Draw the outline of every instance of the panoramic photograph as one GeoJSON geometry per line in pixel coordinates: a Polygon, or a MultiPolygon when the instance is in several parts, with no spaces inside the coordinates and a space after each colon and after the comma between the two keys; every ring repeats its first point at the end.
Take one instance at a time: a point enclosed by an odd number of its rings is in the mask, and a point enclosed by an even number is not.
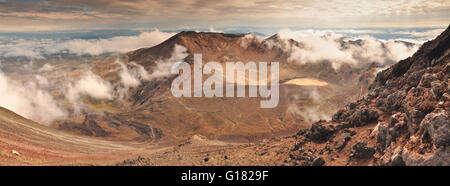
{"type": "MultiPolygon", "coordinates": [[[[265,179],[272,174],[263,167],[320,166],[450,166],[450,160],[450,27],[450,1],[446,0],[337,0],[327,1],[305,0],[228,0],[224,1],[206,0],[0,0],[0,166],[167,166],[192,167],[188,172],[175,175],[180,180],[211,182],[218,179],[229,179],[230,175],[194,173],[195,167],[216,166],[236,167],[257,166],[261,171],[250,172],[256,179],[265,179]]],[[[236,173],[230,179],[244,178],[236,173]]]]}

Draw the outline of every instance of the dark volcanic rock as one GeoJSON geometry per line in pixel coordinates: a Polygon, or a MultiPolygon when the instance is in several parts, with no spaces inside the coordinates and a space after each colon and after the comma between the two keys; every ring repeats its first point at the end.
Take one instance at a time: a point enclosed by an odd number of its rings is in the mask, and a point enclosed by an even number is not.
{"type": "Polygon", "coordinates": [[[357,109],[348,119],[349,123],[355,126],[362,126],[370,123],[377,120],[379,115],[377,111],[370,109],[357,109]]]}
{"type": "Polygon", "coordinates": [[[384,108],[387,110],[385,111],[391,112],[400,108],[401,108],[403,100],[406,94],[406,93],[402,91],[398,91],[398,92],[392,94],[388,96],[384,103],[384,108]]]}
{"type": "Polygon", "coordinates": [[[422,155],[416,153],[409,150],[404,150],[402,154],[402,159],[405,163],[405,165],[410,166],[422,166],[426,165],[441,166],[450,166],[450,160],[449,162],[450,156],[450,148],[446,147],[442,147],[438,149],[435,152],[422,155]]]}
{"type": "Polygon", "coordinates": [[[391,116],[388,123],[387,124],[379,123],[378,128],[377,142],[381,148],[383,150],[390,146],[391,142],[396,142],[397,138],[401,135],[399,134],[406,129],[404,121],[404,119],[400,113],[398,113],[391,116]]]}
{"type": "Polygon", "coordinates": [[[405,162],[404,162],[402,157],[401,154],[397,154],[393,156],[391,161],[389,165],[392,166],[405,166],[405,162]]]}
{"type": "Polygon", "coordinates": [[[341,121],[342,117],[343,119],[344,117],[345,110],[341,109],[342,110],[338,110],[334,115],[333,113],[332,120],[332,121],[337,122],[341,121]]]}
{"type": "Polygon", "coordinates": [[[333,127],[328,125],[324,125],[320,122],[317,122],[313,124],[310,130],[306,133],[306,137],[311,140],[319,143],[327,141],[334,131],[334,129],[333,127]]]}
{"type": "Polygon", "coordinates": [[[375,153],[375,149],[367,146],[368,145],[364,142],[358,142],[352,147],[353,151],[353,155],[351,157],[359,159],[367,159],[372,157],[375,153]]]}
{"type": "Polygon", "coordinates": [[[440,109],[436,111],[427,115],[422,121],[421,125],[423,125],[426,129],[427,133],[429,134],[433,141],[436,147],[444,146],[448,146],[450,143],[450,129],[449,118],[448,120],[449,113],[442,109],[440,109]]]}
{"type": "Polygon", "coordinates": [[[378,130],[377,141],[381,146],[382,150],[383,150],[389,146],[392,140],[392,137],[389,132],[389,128],[384,126],[379,126],[378,130]]]}
{"type": "Polygon", "coordinates": [[[325,164],[325,160],[323,158],[319,157],[315,158],[312,162],[312,166],[321,166],[325,164]]]}

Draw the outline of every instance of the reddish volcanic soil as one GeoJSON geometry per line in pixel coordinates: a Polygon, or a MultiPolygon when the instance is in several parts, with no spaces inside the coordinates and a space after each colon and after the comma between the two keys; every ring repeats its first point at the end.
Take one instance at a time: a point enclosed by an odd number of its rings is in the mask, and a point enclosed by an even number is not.
{"type": "MultiPolygon", "coordinates": [[[[98,164],[107,164],[111,161],[126,157],[132,156],[137,153],[142,153],[144,148],[144,144],[137,144],[106,141],[92,138],[74,135],[59,131],[55,129],[41,125],[26,119],[6,109],[0,108],[0,165],[75,165],[98,164]]],[[[150,150],[154,147],[149,145],[145,149],[150,150]]]]}
{"type": "MultiPolygon", "coordinates": [[[[238,165],[263,165],[270,161],[267,157],[262,159],[254,158],[242,158],[257,153],[261,150],[253,150],[265,147],[257,143],[240,143],[236,142],[230,143],[217,140],[209,140],[202,136],[195,135],[185,142],[177,145],[171,144],[156,144],[132,142],[107,141],[95,138],[76,135],[57,130],[34,122],[24,118],[4,108],[0,108],[0,165],[200,165],[204,164],[225,165],[231,164],[238,165]],[[210,157],[212,161],[203,163],[204,159],[210,157]],[[223,154],[228,154],[229,159],[223,159],[223,154]]],[[[285,144],[283,149],[289,149],[289,143],[285,144]]]]}

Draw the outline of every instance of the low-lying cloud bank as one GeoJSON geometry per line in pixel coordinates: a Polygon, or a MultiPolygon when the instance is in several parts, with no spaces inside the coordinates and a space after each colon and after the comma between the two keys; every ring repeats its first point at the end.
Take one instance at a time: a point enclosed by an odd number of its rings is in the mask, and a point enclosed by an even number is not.
{"type": "MultiPolygon", "coordinates": [[[[50,89],[54,88],[53,82],[39,74],[35,74],[25,82],[16,82],[0,71],[0,106],[8,109],[20,115],[43,124],[49,124],[55,121],[63,119],[72,114],[79,114],[83,109],[88,107],[82,98],[87,97],[97,100],[122,101],[127,96],[130,89],[138,86],[145,82],[170,75],[170,67],[176,62],[181,61],[188,56],[186,48],[176,44],[170,58],[164,60],[156,61],[156,65],[147,71],[144,67],[136,63],[132,62],[127,63],[116,60],[119,67],[116,72],[120,79],[119,85],[115,85],[89,70],[87,70],[77,78],[71,79],[65,78],[60,87],[60,92],[64,95],[63,102],[58,101],[54,98],[50,89]],[[64,102],[64,106],[60,105],[64,102]]],[[[37,70],[37,72],[44,72],[55,69],[54,66],[47,64],[37,70]]]]}
{"type": "Polygon", "coordinates": [[[143,32],[135,36],[120,36],[104,39],[72,39],[70,40],[58,38],[60,39],[8,39],[0,42],[0,57],[26,57],[30,59],[43,59],[47,56],[55,54],[61,54],[90,55],[94,56],[106,53],[121,53],[145,47],[152,47],[162,42],[176,34],[171,32],[162,32],[156,29],[156,30],[149,32],[143,32]]]}
{"type": "MultiPolygon", "coordinates": [[[[153,46],[160,43],[176,34],[175,32],[164,32],[157,30],[144,32],[137,35],[131,36],[117,36],[109,38],[97,39],[79,39],[57,38],[37,38],[31,39],[27,37],[21,38],[20,35],[16,37],[0,37],[0,58],[4,58],[25,57],[29,59],[42,59],[54,56],[70,54],[81,56],[82,55],[99,55],[107,53],[115,53],[126,52],[140,48],[153,46]]],[[[443,31],[443,29],[431,29],[328,29],[316,30],[317,33],[331,33],[340,34],[347,36],[357,37],[363,35],[369,35],[380,40],[388,38],[395,38],[395,40],[400,40],[420,45],[424,42],[433,38],[443,31]]],[[[208,31],[215,32],[223,32],[215,29],[212,25],[208,31]]],[[[291,31],[294,32],[309,32],[304,30],[302,31],[291,31]]],[[[257,30],[251,30],[257,32],[257,30]]]]}
{"type": "Polygon", "coordinates": [[[337,68],[344,63],[355,65],[363,65],[375,62],[383,66],[391,64],[407,57],[411,55],[419,48],[418,44],[392,40],[382,41],[367,35],[365,35],[358,37],[345,37],[342,35],[329,31],[307,30],[295,31],[284,29],[278,33],[279,39],[273,40],[268,40],[264,41],[267,46],[279,48],[289,55],[288,60],[291,62],[302,64],[326,61],[331,63],[333,67],[337,68]]]}
{"type": "Polygon", "coordinates": [[[126,52],[137,49],[145,47],[150,47],[158,44],[162,42],[175,34],[176,33],[167,33],[156,30],[152,32],[144,32],[139,35],[135,36],[120,36],[107,39],[81,40],[83,39],[70,40],[57,45],[51,53],[56,53],[60,51],[67,50],[71,53],[82,55],[86,54],[91,55],[99,55],[105,53],[122,52],[126,52]]]}

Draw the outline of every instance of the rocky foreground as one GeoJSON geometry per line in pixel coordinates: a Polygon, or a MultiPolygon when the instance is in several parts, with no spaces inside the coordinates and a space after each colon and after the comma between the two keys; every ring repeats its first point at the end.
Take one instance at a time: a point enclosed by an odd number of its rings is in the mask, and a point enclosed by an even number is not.
{"type": "Polygon", "coordinates": [[[286,162],[296,165],[397,165],[450,165],[450,126],[449,122],[450,100],[449,84],[450,64],[450,31],[448,27],[442,34],[435,39],[424,44],[413,56],[401,61],[378,74],[366,97],[350,104],[335,114],[331,122],[320,121],[314,124],[310,129],[301,131],[296,135],[297,140],[292,150],[292,155],[286,162]]]}

